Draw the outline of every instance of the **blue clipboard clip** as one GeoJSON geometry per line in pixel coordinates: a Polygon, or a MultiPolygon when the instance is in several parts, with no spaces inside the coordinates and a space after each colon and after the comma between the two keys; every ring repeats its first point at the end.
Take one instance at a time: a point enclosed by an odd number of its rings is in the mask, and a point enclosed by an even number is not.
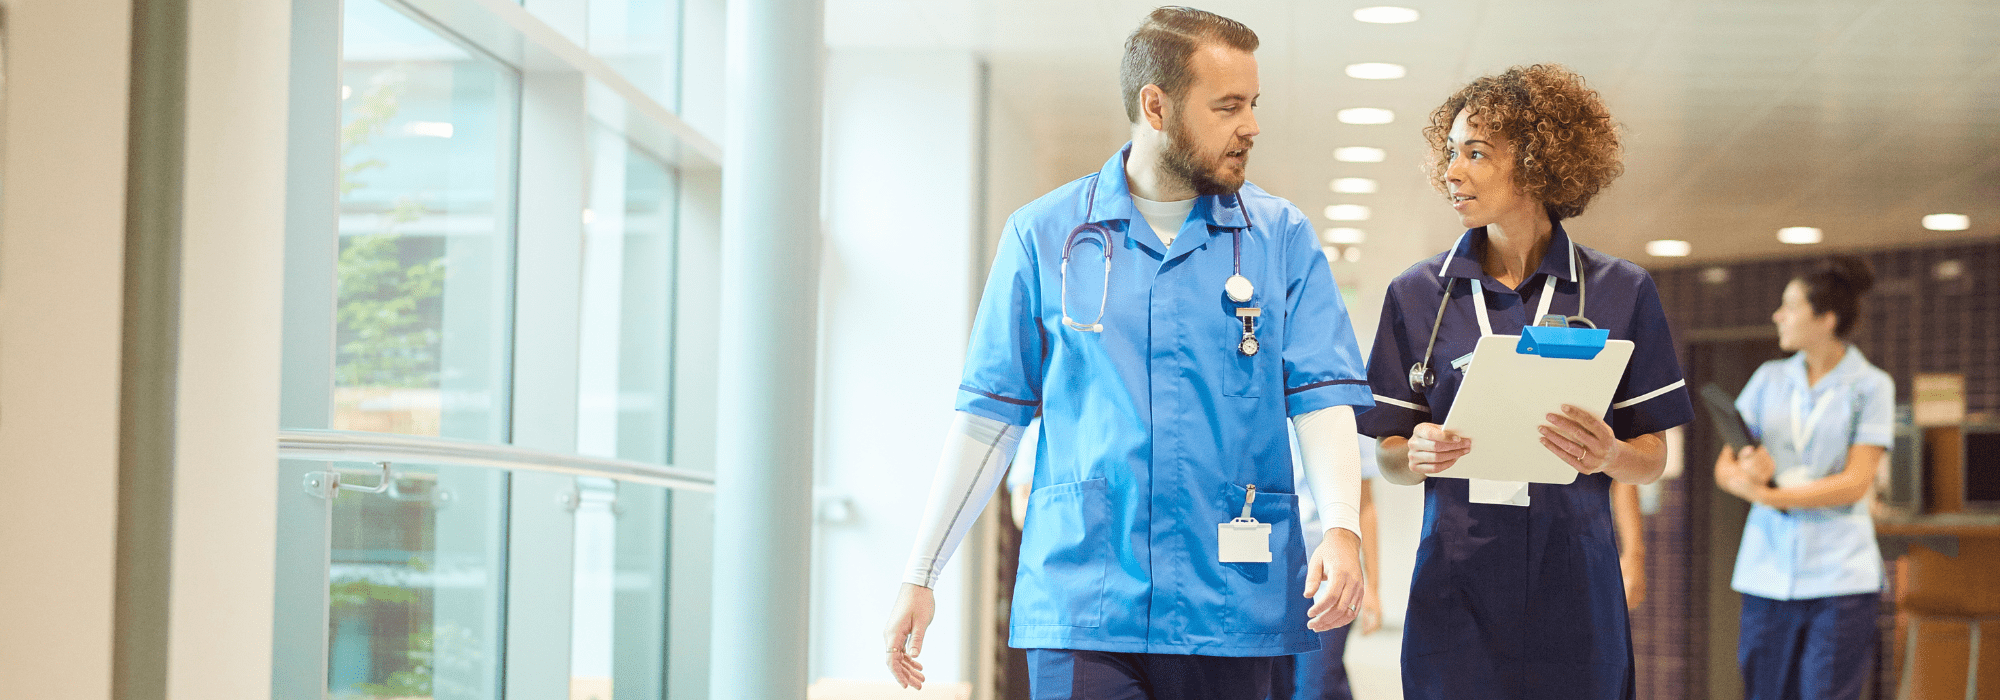
{"type": "Polygon", "coordinates": [[[1549,358],[1592,360],[1603,350],[1608,339],[1609,331],[1601,329],[1540,326],[1529,326],[1522,329],[1521,338],[1516,347],[1517,353],[1536,355],[1549,358]]]}

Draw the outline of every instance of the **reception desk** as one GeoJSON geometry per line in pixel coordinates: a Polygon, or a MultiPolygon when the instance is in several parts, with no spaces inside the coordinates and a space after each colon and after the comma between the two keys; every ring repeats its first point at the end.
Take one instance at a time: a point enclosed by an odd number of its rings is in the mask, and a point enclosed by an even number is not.
{"type": "Polygon", "coordinates": [[[1926,451],[1934,456],[1927,467],[1927,512],[1917,513],[1885,509],[1877,513],[1876,530],[1885,556],[1896,561],[1893,589],[1896,607],[1895,660],[1899,673],[1895,697],[1901,700],[2000,700],[2000,511],[1966,512],[1960,496],[1963,470],[1956,429],[1940,428],[1925,430],[1926,451]]]}

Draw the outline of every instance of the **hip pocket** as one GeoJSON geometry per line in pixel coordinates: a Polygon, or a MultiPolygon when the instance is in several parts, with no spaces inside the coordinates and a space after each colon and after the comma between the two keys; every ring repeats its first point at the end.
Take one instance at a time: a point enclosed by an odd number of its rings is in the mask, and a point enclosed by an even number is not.
{"type": "Polygon", "coordinates": [[[1076,627],[1097,627],[1102,623],[1107,569],[1113,557],[1113,526],[1105,479],[1096,479],[1046,486],[1030,493],[1020,552],[1020,584],[1015,592],[1010,625],[1060,625],[1076,627]]]}
{"type": "MultiPolygon", "coordinates": [[[[1296,494],[1267,492],[1260,489],[1252,507],[1252,518],[1271,526],[1270,543],[1272,563],[1218,563],[1228,584],[1228,630],[1235,632],[1266,634],[1301,632],[1306,629],[1306,611],[1313,601],[1301,595],[1307,556],[1300,542],[1296,494]]],[[[1246,490],[1241,486],[1229,485],[1223,511],[1233,515],[1240,513],[1246,490]]],[[[1212,541],[1206,556],[1213,558],[1219,555],[1212,541]]],[[[1202,529],[1213,537],[1213,525],[1202,529]]]]}

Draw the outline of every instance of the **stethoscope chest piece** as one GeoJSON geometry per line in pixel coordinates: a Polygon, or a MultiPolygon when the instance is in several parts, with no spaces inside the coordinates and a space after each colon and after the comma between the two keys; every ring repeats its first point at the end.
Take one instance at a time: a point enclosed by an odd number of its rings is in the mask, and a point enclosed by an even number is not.
{"type": "Polygon", "coordinates": [[[1254,295],[1254,286],[1251,281],[1239,274],[1234,274],[1225,281],[1225,292],[1230,300],[1237,303],[1245,303],[1251,301],[1254,295]]]}

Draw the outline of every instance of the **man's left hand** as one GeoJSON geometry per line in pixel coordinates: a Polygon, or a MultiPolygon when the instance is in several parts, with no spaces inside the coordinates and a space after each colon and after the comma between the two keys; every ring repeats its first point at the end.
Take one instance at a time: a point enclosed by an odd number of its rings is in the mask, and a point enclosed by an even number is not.
{"type": "Polygon", "coordinates": [[[1328,531],[1309,559],[1305,596],[1317,600],[1308,611],[1308,628],[1315,632],[1323,632],[1352,623],[1358,614],[1365,587],[1360,561],[1360,540],[1357,534],[1344,529],[1335,528],[1328,531]]]}

